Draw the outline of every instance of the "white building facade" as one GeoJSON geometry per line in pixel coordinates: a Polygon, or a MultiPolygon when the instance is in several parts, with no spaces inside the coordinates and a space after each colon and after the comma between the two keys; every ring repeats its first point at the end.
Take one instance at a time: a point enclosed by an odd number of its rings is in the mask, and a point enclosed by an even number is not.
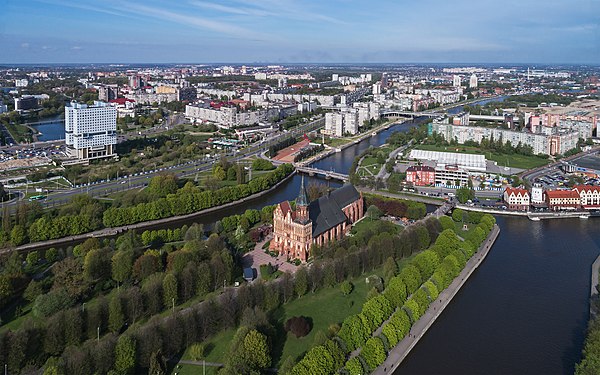
{"type": "Polygon", "coordinates": [[[115,146],[117,142],[116,122],[117,116],[117,108],[107,103],[96,101],[93,106],[73,102],[69,105],[65,106],[65,139],[70,155],[81,160],[86,160],[112,157],[116,155],[115,146]]]}

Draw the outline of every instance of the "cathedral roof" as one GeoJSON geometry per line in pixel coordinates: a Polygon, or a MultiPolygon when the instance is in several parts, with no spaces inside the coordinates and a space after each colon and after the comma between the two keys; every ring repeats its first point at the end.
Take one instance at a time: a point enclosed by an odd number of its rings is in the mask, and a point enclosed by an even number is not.
{"type": "Polygon", "coordinates": [[[353,185],[347,184],[342,187],[310,203],[309,208],[309,216],[312,223],[312,232],[313,238],[348,220],[342,209],[360,198],[360,194],[353,185]]]}

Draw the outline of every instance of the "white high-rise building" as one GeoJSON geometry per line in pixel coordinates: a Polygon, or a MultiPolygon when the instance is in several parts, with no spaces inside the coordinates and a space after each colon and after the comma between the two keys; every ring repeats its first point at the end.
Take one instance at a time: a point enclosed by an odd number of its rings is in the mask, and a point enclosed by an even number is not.
{"type": "Polygon", "coordinates": [[[478,86],[478,79],[476,75],[474,74],[473,73],[470,77],[469,83],[469,87],[472,88],[477,88],[478,86]]]}
{"type": "Polygon", "coordinates": [[[372,91],[373,95],[380,95],[382,90],[381,84],[379,83],[374,83],[372,87],[372,91]]]}
{"type": "Polygon", "coordinates": [[[454,75],[453,78],[453,87],[460,87],[461,85],[461,77],[458,75],[454,75]]]}
{"type": "Polygon", "coordinates": [[[117,141],[116,123],[117,115],[117,108],[107,103],[95,101],[93,106],[73,102],[69,105],[65,106],[65,139],[70,155],[79,159],[85,160],[111,157],[116,155],[115,148],[117,141]]]}

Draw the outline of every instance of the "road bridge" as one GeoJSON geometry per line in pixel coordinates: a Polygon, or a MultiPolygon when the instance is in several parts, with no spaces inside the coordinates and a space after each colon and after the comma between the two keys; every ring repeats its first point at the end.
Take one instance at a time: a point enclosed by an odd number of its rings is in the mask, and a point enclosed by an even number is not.
{"type": "Polygon", "coordinates": [[[349,177],[348,175],[332,171],[327,171],[315,168],[303,166],[296,166],[296,169],[298,172],[307,174],[310,176],[319,175],[323,176],[328,179],[336,179],[345,182],[349,181],[349,177]]]}

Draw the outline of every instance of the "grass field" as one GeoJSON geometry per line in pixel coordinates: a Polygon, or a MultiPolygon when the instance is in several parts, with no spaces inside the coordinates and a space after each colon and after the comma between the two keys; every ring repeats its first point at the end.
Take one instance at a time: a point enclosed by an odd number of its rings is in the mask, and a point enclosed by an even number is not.
{"type": "Polygon", "coordinates": [[[352,139],[348,138],[330,138],[325,141],[326,144],[332,147],[339,147],[345,144],[352,142],[352,139]]]}
{"type": "Polygon", "coordinates": [[[414,148],[416,149],[446,152],[454,152],[472,154],[485,154],[486,159],[494,161],[498,163],[498,165],[524,169],[531,169],[548,164],[551,161],[535,156],[529,156],[517,154],[500,154],[489,152],[484,152],[476,147],[457,145],[459,146],[448,146],[426,145],[419,145],[414,148]]]}

